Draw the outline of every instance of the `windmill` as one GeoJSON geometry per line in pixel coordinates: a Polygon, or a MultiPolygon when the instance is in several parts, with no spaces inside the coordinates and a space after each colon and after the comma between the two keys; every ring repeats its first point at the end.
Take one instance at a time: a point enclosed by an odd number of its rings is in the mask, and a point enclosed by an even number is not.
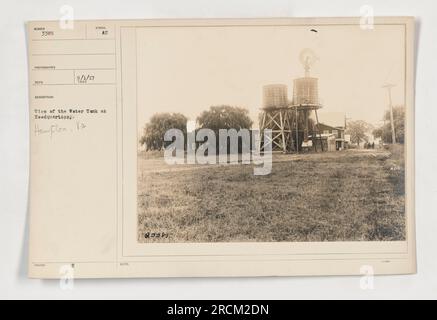
{"type": "MultiPolygon", "coordinates": [[[[311,67],[318,61],[318,57],[313,50],[307,48],[302,50],[299,56],[300,61],[304,68],[305,72],[305,76],[294,80],[293,98],[291,106],[295,113],[294,127],[296,135],[296,141],[299,141],[298,137],[299,135],[299,125],[298,120],[300,115],[303,122],[303,140],[302,147],[309,147],[309,130],[310,114],[314,111],[316,118],[316,130],[319,135],[320,144],[323,152],[323,144],[319,130],[319,124],[317,110],[321,108],[322,106],[319,101],[318,88],[318,78],[311,77],[310,74],[311,67]]],[[[315,134],[317,132],[312,132],[312,136],[311,138],[314,149],[317,151],[317,146],[315,134]]],[[[297,151],[299,148],[297,145],[297,151]]]]}

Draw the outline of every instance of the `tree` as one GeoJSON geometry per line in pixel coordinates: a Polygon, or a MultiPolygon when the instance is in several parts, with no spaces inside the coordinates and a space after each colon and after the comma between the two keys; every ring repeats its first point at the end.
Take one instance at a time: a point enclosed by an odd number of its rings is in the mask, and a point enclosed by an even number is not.
{"type": "Polygon", "coordinates": [[[219,129],[250,129],[253,123],[249,116],[249,111],[246,109],[238,107],[234,107],[223,105],[219,106],[211,106],[210,109],[201,113],[197,120],[198,123],[201,128],[207,128],[212,130],[217,133],[219,129]]]}
{"type": "MultiPolygon", "coordinates": [[[[223,105],[219,106],[211,106],[209,110],[202,112],[197,119],[200,128],[209,129],[215,132],[216,138],[216,145],[219,145],[215,152],[224,152],[230,153],[231,151],[230,144],[221,144],[219,130],[222,129],[234,129],[238,131],[242,129],[251,129],[253,123],[249,116],[249,111],[243,108],[223,105]]],[[[238,138],[238,150],[234,150],[239,153],[250,148],[252,142],[246,143],[240,135],[238,138]]],[[[228,137],[226,141],[231,140],[228,137]]]]}
{"type": "Polygon", "coordinates": [[[347,135],[348,133],[351,137],[351,142],[356,143],[359,147],[361,142],[366,141],[368,140],[367,133],[371,130],[371,126],[367,123],[365,121],[359,120],[355,120],[357,121],[352,121],[348,122],[346,132],[347,135]]]}
{"type": "Polygon", "coordinates": [[[187,118],[183,114],[177,113],[159,113],[153,115],[150,120],[145,127],[143,136],[140,139],[140,144],[146,146],[146,150],[159,150],[166,146],[165,145],[164,136],[167,131],[171,129],[177,129],[181,130],[186,137],[186,131],[187,118]]]}
{"type": "MultiPolygon", "coordinates": [[[[393,107],[393,114],[395,133],[397,143],[404,143],[405,129],[405,110],[404,106],[393,107]]],[[[378,138],[380,138],[386,143],[392,143],[392,131],[390,120],[390,111],[386,111],[384,115],[384,120],[385,124],[381,127],[377,128],[373,131],[373,135],[378,138]]]]}

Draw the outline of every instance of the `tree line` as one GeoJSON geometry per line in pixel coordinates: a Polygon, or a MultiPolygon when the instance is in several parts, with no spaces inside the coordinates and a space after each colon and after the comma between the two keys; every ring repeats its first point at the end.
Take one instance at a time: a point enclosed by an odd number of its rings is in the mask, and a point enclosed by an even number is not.
{"type": "MultiPolygon", "coordinates": [[[[403,144],[405,139],[405,109],[403,106],[393,107],[393,116],[396,142],[403,144]]],[[[392,139],[392,135],[391,120],[390,111],[386,111],[384,115],[384,124],[380,127],[373,130],[373,135],[378,138],[381,138],[384,143],[393,143],[392,139]]]]}
{"type": "MultiPolygon", "coordinates": [[[[198,129],[206,128],[214,131],[217,137],[220,129],[250,129],[254,123],[249,116],[249,111],[245,108],[222,105],[217,106],[212,106],[207,110],[202,112],[196,119],[198,129]]],[[[186,137],[187,131],[187,124],[188,118],[184,115],[180,113],[157,113],[152,116],[148,123],[146,123],[142,137],[140,139],[140,144],[145,146],[147,151],[164,149],[169,142],[164,141],[165,132],[171,129],[180,129],[186,137]]]]}
{"type": "MultiPolygon", "coordinates": [[[[212,106],[207,110],[202,112],[196,119],[197,129],[208,128],[215,132],[217,137],[220,129],[250,129],[254,123],[249,116],[249,111],[244,108],[225,105],[212,106]]],[[[188,118],[184,115],[180,113],[157,113],[152,116],[148,123],[146,123],[143,134],[140,139],[140,144],[144,146],[147,151],[154,150],[162,150],[169,142],[164,141],[164,133],[171,129],[180,129],[186,137],[187,131],[187,124],[188,118]]],[[[359,145],[368,140],[368,133],[372,133],[375,138],[381,138],[384,143],[392,143],[392,139],[390,117],[390,112],[386,111],[384,115],[384,125],[376,128],[362,120],[350,121],[347,125],[346,133],[351,135],[351,141],[359,145]]],[[[393,108],[393,115],[396,138],[396,142],[400,143],[404,143],[405,127],[405,108],[402,106],[393,108]]]]}
{"type": "MultiPolygon", "coordinates": [[[[367,142],[368,138],[368,133],[372,133],[375,138],[381,138],[384,143],[393,143],[392,139],[392,135],[391,120],[390,111],[386,111],[383,118],[384,124],[376,128],[366,122],[361,120],[351,121],[348,122],[346,132],[347,134],[351,135],[351,142],[355,143],[359,145],[363,142],[367,142]]],[[[405,109],[403,106],[393,107],[393,114],[395,135],[397,143],[404,143],[405,127],[405,109]]]]}

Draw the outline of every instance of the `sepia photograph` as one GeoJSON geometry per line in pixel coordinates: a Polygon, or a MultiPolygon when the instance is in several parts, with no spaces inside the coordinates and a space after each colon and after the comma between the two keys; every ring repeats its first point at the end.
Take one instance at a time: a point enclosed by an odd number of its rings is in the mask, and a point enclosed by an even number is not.
{"type": "Polygon", "coordinates": [[[198,0],[134,1],[128,5],[109,0],[104,3],[75,0],[70,3],[24,1],[10,4],[4,14],[3,42],[9,47],[1,52],[7,62],[3,73],[4,111],[0,117],[4,151],[0,167],[3,171],[2,226],[3,247],[0,299],[147,299],[157,301],[146,314],[163,318],[177,316],[244,315],[274,317],[289,304],[277,305],[274,300],[311,299],[421,299],[437,296],[435,219],[432,200],[436,197],[432,121],[436,118],[433,60],[437,52],[432,36],[437,26],[436,1],[426,0],[419,6],[411,0],[382,1],[375,4],[341,0],[335,3],[318,0],[231,1],[212,0],[199,6],[198,0]]]}
{"type": "Polygon", "coordinates": [[[138,242],[312,242],[335,241],[405,241],[405,161],[404,135],[405,119],[405,26],[387,24],[368,29],[358,25],[274,26],[251,26],[167,29],[157,34],[145,29],[137,29],[136,39],[138,72],[137,128],[138,132],[137,179],[138,242]],[[256,174],[256,167],[268,168],[261,174],[256,174]]]}

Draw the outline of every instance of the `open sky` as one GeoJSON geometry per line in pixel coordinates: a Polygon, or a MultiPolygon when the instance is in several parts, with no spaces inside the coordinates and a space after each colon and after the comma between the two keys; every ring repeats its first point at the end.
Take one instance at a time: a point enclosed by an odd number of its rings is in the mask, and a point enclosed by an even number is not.
{"type": "Polygon", "coordinates": [[[210,27],[206,28],[192,27],[141,28],[137,30],[138,96],[138,129],[140,130],[155,112],[179,112],[194,120],[204,110],[210,106],[223,104],[248,108],[256,127],[262,101],[262,87],[267,84],[281,83],[288,85],[288,93],[291,100],[293,79],[304,76],[304,70],[298,56],[304,48],[310,48],[318,55],[318,60],[311,69],[311,76],[319,78],[319,91],[324,113],[339,112],[354,120],[364,120],[373,124],[379,124],[388,105],[388,92],[381,87],[388,82],[396,85],[392,92],[394,105],[404,104],[405,62],[405,33],[403,25],[377,25],[374,30],[363,30],[358,26],[304,26],[210,27]],[[309,30],[316,29],[317,33],[309,30]]]}

